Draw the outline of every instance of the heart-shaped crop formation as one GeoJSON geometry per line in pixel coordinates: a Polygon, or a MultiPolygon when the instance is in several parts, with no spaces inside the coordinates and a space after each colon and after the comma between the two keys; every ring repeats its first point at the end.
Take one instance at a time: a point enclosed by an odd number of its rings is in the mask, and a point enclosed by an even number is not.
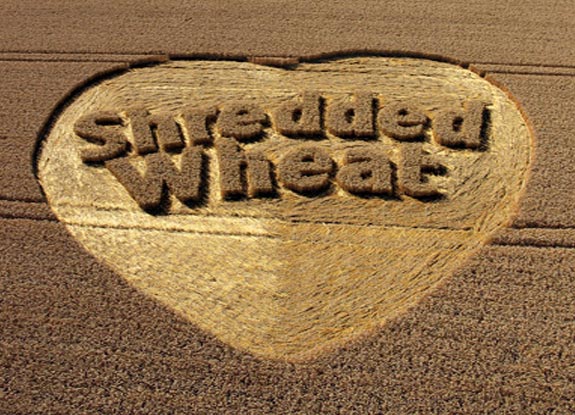
{"type": "Polygon", "coordinates": [[[37,167],[40,182],[55,214],[85,249],[143,292],[231,346],[265,358],[295,360],[325,352],[375,328],[408,309],[445,280],[497,230],[507,224],[515,212],[530,165],[532,136],[515,103],[501,90],[473,72],[451,64],[416,58],[361,57],[304,63],[285,69],[233,61],[173,61],[126,71],[85,89],[64,108],[43,141],[37,167]]]}

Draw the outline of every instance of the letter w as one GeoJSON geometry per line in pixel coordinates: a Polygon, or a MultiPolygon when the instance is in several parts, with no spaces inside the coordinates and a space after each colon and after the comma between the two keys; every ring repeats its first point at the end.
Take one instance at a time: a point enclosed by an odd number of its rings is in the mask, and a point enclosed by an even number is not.
{"type": "Polygon", "coordinates": [[[106,168],[115,176],[141,208],[147,211],[154,210],[160,207],[167,189],[183,203],[200,201],[201,195],[203,157],[201,149],[197,147],[188,147],[182,153],[180,167],[177,167],[168,154],[161,152],[145,156],[146,169],[143,175],[127,158],[119,158],[105,162],[106,168]]]}

